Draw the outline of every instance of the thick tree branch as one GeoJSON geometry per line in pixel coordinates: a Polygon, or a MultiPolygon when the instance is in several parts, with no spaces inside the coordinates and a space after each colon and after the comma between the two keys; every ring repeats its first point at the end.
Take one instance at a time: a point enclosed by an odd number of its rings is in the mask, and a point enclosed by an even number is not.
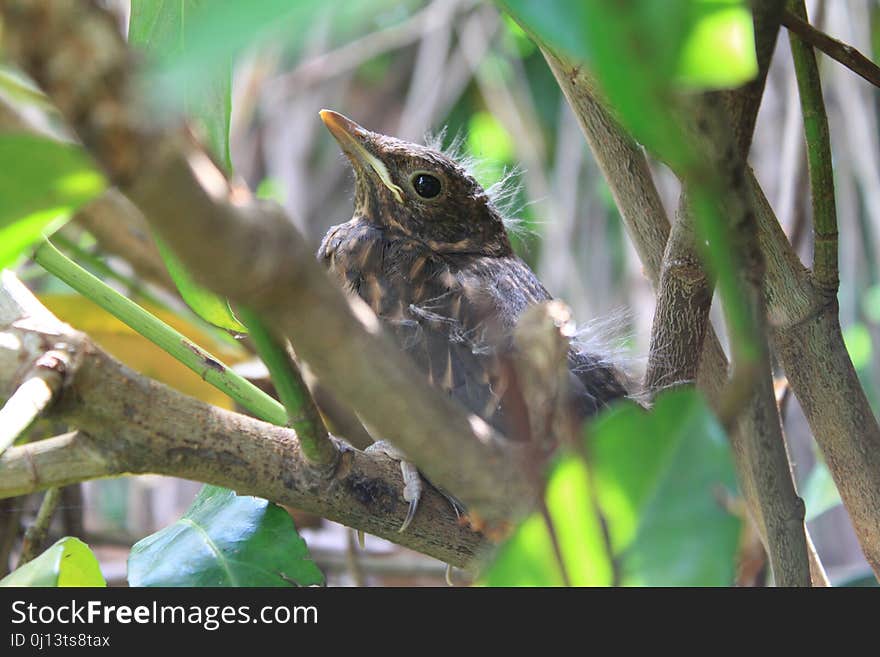
{"type": "Polygon", "coordinates": [[[116,189],[110,189],[78,210],[74,215],[73,220],[86,229],[95,237],[103,251],[119,256],[128,262],[140,277],[175,293],[177,289],[169,274],[142,215],[135,206],[116,189]]]}
{"type": "Polygon", "coordinates": [[[4,272],[0,292],[0,391],[12,388],[21,362],[30,362],[61,339],[79,364],[52,410],[53,416],[79,428],[76,432],[11,448],[0,457],[0,499],[97,478],[140,473],[164,474],[216,484],[308,511],[396,542],[460,567],[466,565],[478,550],[489,547],[480,534],[460,525],[446,498],[428,486],[413,523],[403,535],[397,531],[409,505],[403,498],[399,466],[386,458],[346,449],[333,472],[310,466],[293,431],[205,404],[131,371],[99,349],[84,336],[53,318],[10,272],[4,272]]]}
{"type": "Polygon", "coordinates": [[[254,309],[280,334],[289,337],[297,353],[326,386],[342,397],[380,436],[404,451],[430,479],[453,493],[488,521],[508,519],[530,508],[537,494],[522,475],[524,456],[476,416],[464,413],[451,399],[431,388],[380,327],[378,321],[362,301],[346,298],[317,263],[309,246],[277,205],[257,202],[232,187],[201,149],[186,135],[153,127],[141,106],[132,99],[130,56],[112,18],[91,3],[38,0],[3,3],[4,47],[9,55],[31,75],[55,103],[109,177],[130,198],[198,280],[215,291],[254,309]],[[85,63],[69,52],[90,52],[96,55],[85,63]]]}
{"type": "Polygon", "coordinates": [[[667,386],[696,381],[705,340],[712,297],[712,286],[698,255],[696,238],[690,217],[692,211],[687,204],[687,195],[683,192],[680,198],[680,205],[663,256],[650,344],[649,361],[644,380],[645,390],[655,392],[667,386]]]}

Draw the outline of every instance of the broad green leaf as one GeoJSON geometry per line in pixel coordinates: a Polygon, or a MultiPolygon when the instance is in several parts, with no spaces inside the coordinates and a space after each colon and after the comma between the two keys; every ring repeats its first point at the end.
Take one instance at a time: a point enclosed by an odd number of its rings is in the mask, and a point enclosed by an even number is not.
{"type": "Polygon", "coordinates": [[[26,248],[40,239],[45,232],[50,232],[65,222],[73,210],[99,193],[104,187],[104,181],[80,147],[29,134],[8,133],[0,135],[0,215],[0,268],[10,265],[26,248]]]}
{"type": "Polygon", "coordinates": [[[612,543],[618,551],[623,584],[659,586],[711,586],[732,584],[741,521],[724,510],[720,498],[736,490],[736,482],[728,444],[722,429],[697,392],[679,389],[659,396],[650,415],[632,403],[621,407],[599,419],[593,428],[592,454],[596,462],[596,486],[600,507],[609,511],[612,543]]]}
{"type": "MultiPolygon", "coordinates": [[[[598,586],[612,584],[610,559],[603,542],[600,521],[593,508],[589,488],[589,474],[582,460],[572,455],[564,458],[554,467],[548,483],[545,498],[559,546],[571,584],[577,586],[598,586]]],[[[518,527],[514,535],[500,550],[491,567],[486,573],[483,582],[491,586],[562,586],[563,580],[551,538],[543,516],[536,512],[518,527]]]]}
{"type": "MultiPolygon", "coordinates": [[[[141,0],[133,4],[129,30],[129,42],[159,60],[186,58],[192,43],[188,38],[192,21],[203,20],[205,9],[218,6],[201,0],[141,0]]],[[[229,131],[231,111],[231,60],[227,59],[225,65],[192,72],[194,76],[181,92],[183,108],[187,115],[201,126],[215,154],[228,172],[232,171],[229,147],[229,131]]],[[[158,237],[154,236],[163,260],[183,299],[201,317],[214,325],[244,334],[247,330],[236,318],[227,300],[195,283],[179,260],[158,237]]]]}
{"type": "MultiPolygon", "coordinates": [[[[214,5],[203,0],[139,0],[133,3],[129,28],[129,42],[134,46],[141,48],[154,58],[165,61],[185,58],[193,43],[188,39],[191,21],[197,20],[214,5]]],[[[228,172],[232,170],[229,149],[229,132],[231,109],[231,58],[211,62],[212,68],[194,71],[181,91],[183,110],[203,128],[214,152],[228,172]]]]}
{"type": "Polygon", "coordinates": [[[229,490],[213,486],[205,486],[182,518],[175,523],[140,541],[132,549],[128,564],[129,583],[133,586],[303,586],[323,584],[323,575],[310,558],[306,544],[298,535],[292,519],[283,509],[259,498],[237,495],[229,490]]]}
{"type": "Polygon", "coordinates": [[[185,302],[203,319],[219,327],[240,333],[247,333],[247,329],[236,317],[226,299],[206,289],[194,282],[182,264],[160,238],[154,234],[155,241],[165,264],[177,288],[185,302]]]}
{"type": "Polygon", "coordinates": [[[21,587],[105,587],[106,583],[101,573],[98,561],[87,545],[75,537],[66,537],[59,540],[39,556],[12,572],[0,581],[0,586],[21,587]]]}
{"type": "Polygon", "coordinates": [[[820,516],[825,512],[842,504],[840,495],[826,464],[820,460],[815,464],[803,486],[802,495],[806,508],[806,520],[810,521],[820,516]]]}
{"type": "MultiPolygon", "coordinates": [[[[725,510],[719,500],[722,493],[736,488],[728,446],[722,430],[698,394],[685,389],[661,394],[650,414],[631,403],[621,404],[599,417],[588,430],[586,447],[591,460],[589,468],[579,455],[569,454],[552,469],[545,498],[568,576],[573,585],[607,585],[613,583],[612,558],[621,584],[659,586],[711,586],[732,584],[741,522],[725,510]],[[606,540],[596,511],[601,511],[609,534],[606,540]]],[[[541,514],[535,514],[524,522],[501,550],[483,579],[489,585],[560,585],[562,580],[552,543],[541,514]]]]}

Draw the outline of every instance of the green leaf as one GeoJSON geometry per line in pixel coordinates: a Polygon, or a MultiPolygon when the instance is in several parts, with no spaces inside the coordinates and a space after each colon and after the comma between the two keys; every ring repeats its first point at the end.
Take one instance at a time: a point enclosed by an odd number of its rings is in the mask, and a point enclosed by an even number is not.
{"type": "Polygon", "coordinates": [[[247,333],[247,329],[235,316],[227,300],[195,283],[183,265],[159,237],[154,234],[154,238],[160,253],[172,279],[185,302],[203,319],[219,327],[240,333],[247,333]]]}
{"type": "Polygon", "coordinates": [[[64,223],[73,210],[99,193],[104,188],[105,182],[80,147],[29,134],[10,133],[0,135],[0,217],[0,268],[8,266],[32,244],[39,240],[45,232],[50,232],[64,223]]]}
{"type": "Polygon", "coordinates": [[[213,486],[205,486],[182,518],[175,523],[140,541],[132,549],[128,564],[129,583],[133,586],[303,586],[323,584],[323,575],[310,558],[306,544],[298,535],[292,519],[283,509],[259,498],[237,495],[229,490],[213,486]]]}
{"type": "MultiPolygon", "coordinates": [[[[632,135],[688,182],[701,245],[705,247],[711,267],[716,275],[735,351],[746,360],[755,357],[756,347],[748,310],[737,277],[728,235],[729,226],[720,208],[720,181],[705,174],[707,163],[681,122],[682,87],[718,87],[719,75],[753,68],[746,60],[754,57],[754,38],[743,26],[748,10],[743,0],[632,0],[624,3],[605,0],[548,0],[540,3],[527,0],[497,0],[527,32],[577,62],[586,62],[610,104],[632,135]],[[738,52],[743,61],[731,65],[738,52]]],[[[740,85],[747,77],[738,74],[730,79],[740,85]]]]}
{"type": "MultiPolygon", "coordinates": [[[[589,474],[582,459],[567,455],[554,467],[548,482],[545,498],[570,581],[574,586],[598,586],[612,584],[611,563],[603,542],[599,517],[594,511],[589,491],[589,474]]],[[[562,586],[563,580],[553,547],[553,543],[542,515],[536,512],[518,527],[513,537],[502,546],[490,569],[484,574],[484,583],[493,586],[562,586]]]]}
{"type": "Polygon", "coordinates": [[[529,0],[498,0],[499,4],[512,16],[545,42],[554,46],[573,58],[589,64],[599,70],[605,67],[609,53],[616,52],[618,76],[622,82],[627,77],[649,75],[654,79],[648,86],[678,84],[700,88],[735,87],[751,80],[757,73],[752,16],[745,0],[634,0],[623,4],[604,0],[546,0],[540,3],[529,0]],[[615,41],[616,36],[638,36],[638,41],[615,41]],[[643,71],[626,70],[634,63],[643,71]]]}
{"type": "Polygon", "coordinates": [[[105,587],[106,583],[101,573],[98,561],[87,545],[75,537],[66,537],[59,540],[39,556],[12,572],[0,581],[0,586],[21,587],[105,587]]]}
{"type": "Polygon", "coordinates": [[[723,508],[719,498],[737,489],[728,443],[723,430],[699,394],[691,390],[677,390],[659,396],[650,415],[633,404],[620,407],[598,420],[593,428],[592,454],[595,461],[599,503],[612,517],[609,528],[614,549],[618,550],[623,584],[658,586],[712,586],[733,584],[734,564],[741,522],[723,508]]]}
{"type": "MultiPolygon", "coordinates": [[[[140,0],[133,3],[129,29],[129,41],[133,46],[141,48],[156,59],[164,61],[174,61],[185,58],[193,44],[188,38],[192,21],[197,20],[213,5],[202,0],[140,0]]],[[[185,75],[185,83],[181,89],[182,106],[185,112],[202,127],[215,154],[227,171],[232,172],[229,145],[229,133],[231,110],[231,59],[227,57],[212,61],[209,69],[195,70],[185,75]]]]}
{"type": "MultiPolygon", "coordinates": [[[[185,59],[192,45],[189,37],[193,21],[201,20],[208,6],[215,7],[204,0],[142,0],[133,4],[129,30],[129,42],[161,61],[185,59]]],[[[223,64],[192,72],[193,77],[189,78],[180,93],[185,113],[201,127],[211,147],[228,173],[232,168],[229,145],[229,133],[231,110],[231,60],[226,58],[223,64]]],[[[158,237],[154,236],[163,260],[183,299],[200,317],[219,327],[242,333],[248,332],[234,315],[227,300],[195,283],[180,261],[158,237]]]]}
{"type": "Polygon", "coordinates": [[[700,89],[737,87],[753,79],[759,72],[754,42],[754,23],[749,9],[738,0],[701,0],[693,3],[693,16],[690,28],[684,40],[676,71],[675,80],[683,86],[700,89]]]}
{"type": "Polygon", "coordinates": [[[293,49],[302,45],[313,32],[312,28],[324,18],[332,18],[329,22],[334,34],[345,34],[361,23],[374,18],[381,10],[395,6],[390,0],[360,0],[356,2],[328,3],[324,0],[261,0],[257,2],[207,2],[203,0],[140,0],[132,4],[132,21],[138,25],[130,31],[132,42],[142,43],[156,38],[170,45],[166,48],[153,50],[152,71],[158,85],[157,96],[166,101],[177,102],[188,95],[199,95],[210,89],[211,83],[227,72],[236,55],[259,40],[275,36],[287,48],[293,49]]]}
{"type": "Polygon", "coordinates": [[[815,464],[803,486],[802,495],[806,508],[806,520],[810,521],[820,516],[825,512],[842,504],[839,493],[825,462],[820,460],[815,464]]]}
{"type": "MultiPolygon", "coordinates": [[[[732,584],[741,522],[722,507],[719,494],[735,489],[735,479],[728,446],[723,431],[697,392],[679,389],[660,395],[650,414],[632,403],[620,404],[598,418],[587,431],[589,468],[580,455],[568,454],[552,470],[545,498],[568,576],[573,585],[607,585],[613,583],[612,557],[622,584],[657,586],[712,586],[732,584]],[[606,546],[598,509],[606,523],[611,554],[606,546]]],[[[549,534],[540,513],[526,520],[502,548],[483,579],[489,586],[560,585],[562,578],[549,534]]]]}

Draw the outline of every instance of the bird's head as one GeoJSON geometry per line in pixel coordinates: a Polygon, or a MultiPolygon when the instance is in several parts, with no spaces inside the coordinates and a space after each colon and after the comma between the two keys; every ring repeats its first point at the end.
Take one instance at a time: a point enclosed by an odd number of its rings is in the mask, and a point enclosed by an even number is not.
{"type": "Polygon", "coordinates": [[[470,253],[498,256],[510,255],[512,251],[501,215],[484,189],[466,170],[451,158],[436,150],[369,131],[342,115],[329,110],[322,110],[319,115],[350,161],[356,177],[355,214],[389,231],[420,241],[436,253],[470,253]]]}

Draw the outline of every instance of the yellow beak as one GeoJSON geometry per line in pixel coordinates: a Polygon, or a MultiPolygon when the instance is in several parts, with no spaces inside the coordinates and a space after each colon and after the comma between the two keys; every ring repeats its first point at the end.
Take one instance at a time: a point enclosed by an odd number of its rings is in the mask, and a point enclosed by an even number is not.
{"type": "Polygon", "coordinates": [[[323,122],[334,137],[339,143],[343,151],[352,159],[373,170],[384,185],[392,194],[399,203],[403,203],[403,192],[392,180],[387,168],[382,161],[371,153],[366,146],[365,142],[370,133],[361,126],[343,115],[331,110],[322,109],[319,114],[323,122]]]}

